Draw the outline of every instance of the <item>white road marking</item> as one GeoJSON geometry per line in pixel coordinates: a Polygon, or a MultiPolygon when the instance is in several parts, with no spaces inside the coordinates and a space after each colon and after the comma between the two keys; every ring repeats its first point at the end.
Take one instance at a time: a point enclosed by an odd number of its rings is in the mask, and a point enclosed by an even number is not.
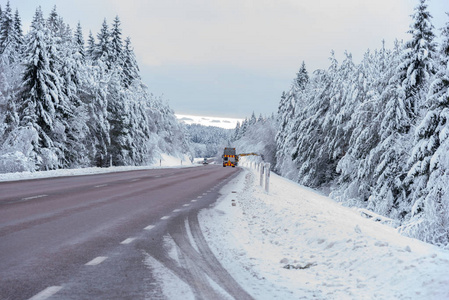
{"type": "Polygon", "coordinates": [[[176,213],[181,211],[181,209],[176,209],[172,211],[176,213]]]}
{"type": "Polygon", "coordinates": [[[31,300],[42,300],[47,299],[58,292],[58,291],[62,289],[62,286],[52,286],[48,287],[34,296],[28,299],[31,300]]]}
{"type": "Polygon", "coordinates": [[[191,200],[191,202],[197,202],[197,200],[193,199],[195,200],[191,200]]]}
{"type": "Polygon", "coordinates": [[[198,196],[197,199],[201,199],[202,197],[203,196],[198,196]]]}
{"type": "Polygon", "coordinates": [[[99,256],[84,265],[94,266],[92,265],[97,265],[101,263],[108,258],[106,257],[99,256]]]}
{"type": "Polygon", "coordinates": [[[134,179],[129,182],[135,182],[141,180],[140,178],[136,178],[138,179],[134,179]]]}
{"type": "Polygon", "coordinates": [[[165,220],[170,218],[170,216],[165,216],[161,218],[161,220],[165,220]]]}
{"type": "Polygon", "coordinates": [[[145,226],[144,230],[150,230],[154,228],[156,226],[152,225],[150,225],[146,227],[145,226]]]}
{"type": "Polygon", "coordinates": [[[129,238],[125,239],[125,240],[120,243],[122,244],[129,244],[135,240],[137,238],[129,238]]]}
{"type": "Polygon", "coordinates": [[[103,184],[94,186],[96,188],[98,188],[108,186],[108,184],[103,184]]]}
{"type": "Polygon", "coordinates": [[[160,178],[162,176],[160,175],[157,175],[153,177],[157,178],[160,178]]]}
{"type": "Polygon", "coordinates": [[[189,204],[184,204],[183,207],[187,207],[191,205],[189,204]]]}
{"type": "Polygon", "coordinates": [[[205,196],[203,195],[207,195],[207,193],[203,193],[202,195],[205,196]]]}
{"type": "Polygon", "coordinates": [[[26,201],[30,200],[44,197],[48,196],[49,195],[41,194],[43,195],[39,195],[23,198],[22,197],[21,201],[26,201]]]}

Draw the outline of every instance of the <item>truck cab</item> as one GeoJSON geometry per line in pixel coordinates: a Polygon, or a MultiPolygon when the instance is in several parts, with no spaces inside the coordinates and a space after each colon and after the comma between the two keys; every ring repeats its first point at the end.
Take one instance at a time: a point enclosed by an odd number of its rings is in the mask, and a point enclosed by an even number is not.
{"type": "Polygon", "coordinates": [[[233,167],[237,166],[238,162],[238,155],[237,157],[235,148],[225,148],[222,156],[223,160],[223,167],[229,166],[233,167]]]}

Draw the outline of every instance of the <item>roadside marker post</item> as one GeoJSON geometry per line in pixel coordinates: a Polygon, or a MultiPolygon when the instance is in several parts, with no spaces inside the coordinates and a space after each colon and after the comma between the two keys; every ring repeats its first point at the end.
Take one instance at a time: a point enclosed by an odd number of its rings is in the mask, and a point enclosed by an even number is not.
{"type": "Polygon", "coordinates": [[[263,186],[263,182],[264,168],[262,164],[261,163],[260,172],[260,184],[261,188],[263,186]]]}
{"type": "Polygon", "coordinates": [[[269,185],[270,173],[270,169],[271,165],[272,164],[269,163],[265,164],[266,172],[265,170],[266,175],[265,176],[265,189],[268,194],[269,190],[269,185]]]}

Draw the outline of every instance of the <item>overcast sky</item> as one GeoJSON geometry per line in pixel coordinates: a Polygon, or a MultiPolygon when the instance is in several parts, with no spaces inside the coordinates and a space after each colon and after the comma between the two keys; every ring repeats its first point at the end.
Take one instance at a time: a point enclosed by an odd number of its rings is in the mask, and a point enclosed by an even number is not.
{"type": "MultiPolygon", "coordinates": [[[[13,10],[18,9],[27,33],[35,8],[40,5],[47,17],[55,4],[58,12],[73,29],[80,20],[86,40],[90,29],[95,37],[105,17],[110,25],[117,14],[121,20],[124,37],[130,36],[140,66],[143,79],[150,91],[157,95],[163,94],[176,113],[233,117],[249,117],[253,111],[264,114],[275,112],[282,92],[288,89],[303,60],[309,72],[319,68],[327,68],[331,49],[335,50],[337,58],[342,58],[345,50],[352,53],[355,61],[359,62],[366,49],[379,49],[384,38],[388,47],[392,47],[395,38],[407,40],[411,37],[407,33],[411,20],[410,16],[419,0],[206,0],[10,0],[13,10]]],[[[449,19],[445,13],[449,11],[449,0],[430,0],[429,5],[435,28],[440,29],[449,19]]],[[[0,0],[3,9],[7,0],[0,0]]]]}

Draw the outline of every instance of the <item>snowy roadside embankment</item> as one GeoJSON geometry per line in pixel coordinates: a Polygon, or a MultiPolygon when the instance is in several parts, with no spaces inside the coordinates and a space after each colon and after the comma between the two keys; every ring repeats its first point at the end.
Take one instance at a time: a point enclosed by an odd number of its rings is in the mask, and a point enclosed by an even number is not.
{"type": "Polygon", "coordinates": [[[200,164],[192,164],[186,155],[182,159],[164,154],[162,154],[158,163],[150,166],[126,166],[103,168],[96,167],[73,169],[62,169],[45,171],[29,172],[4,173],[0,175],[0,182],[7,181],[25,180],[43,178],[86,175],[109,173],[118,172],[162,168],[174,168],[198,166],[200,164]]]}
{"type": "Polygon", "coordinates": [[[247,291],[257,299],[449,299],[449,252],[417,240],[402,236],[393,228],[362,217],[359,212],[343,206],[326,197],[272,173],[269,195],[258,184],[258,176],[253,170],[245,169],[228,189],[222,191],[225,195],[215,207],[201,212],[200,221],[205,236],[211,248],[222,264],[247,291]],[[234,199],[237,206],[231,206],[234,199]]]}

